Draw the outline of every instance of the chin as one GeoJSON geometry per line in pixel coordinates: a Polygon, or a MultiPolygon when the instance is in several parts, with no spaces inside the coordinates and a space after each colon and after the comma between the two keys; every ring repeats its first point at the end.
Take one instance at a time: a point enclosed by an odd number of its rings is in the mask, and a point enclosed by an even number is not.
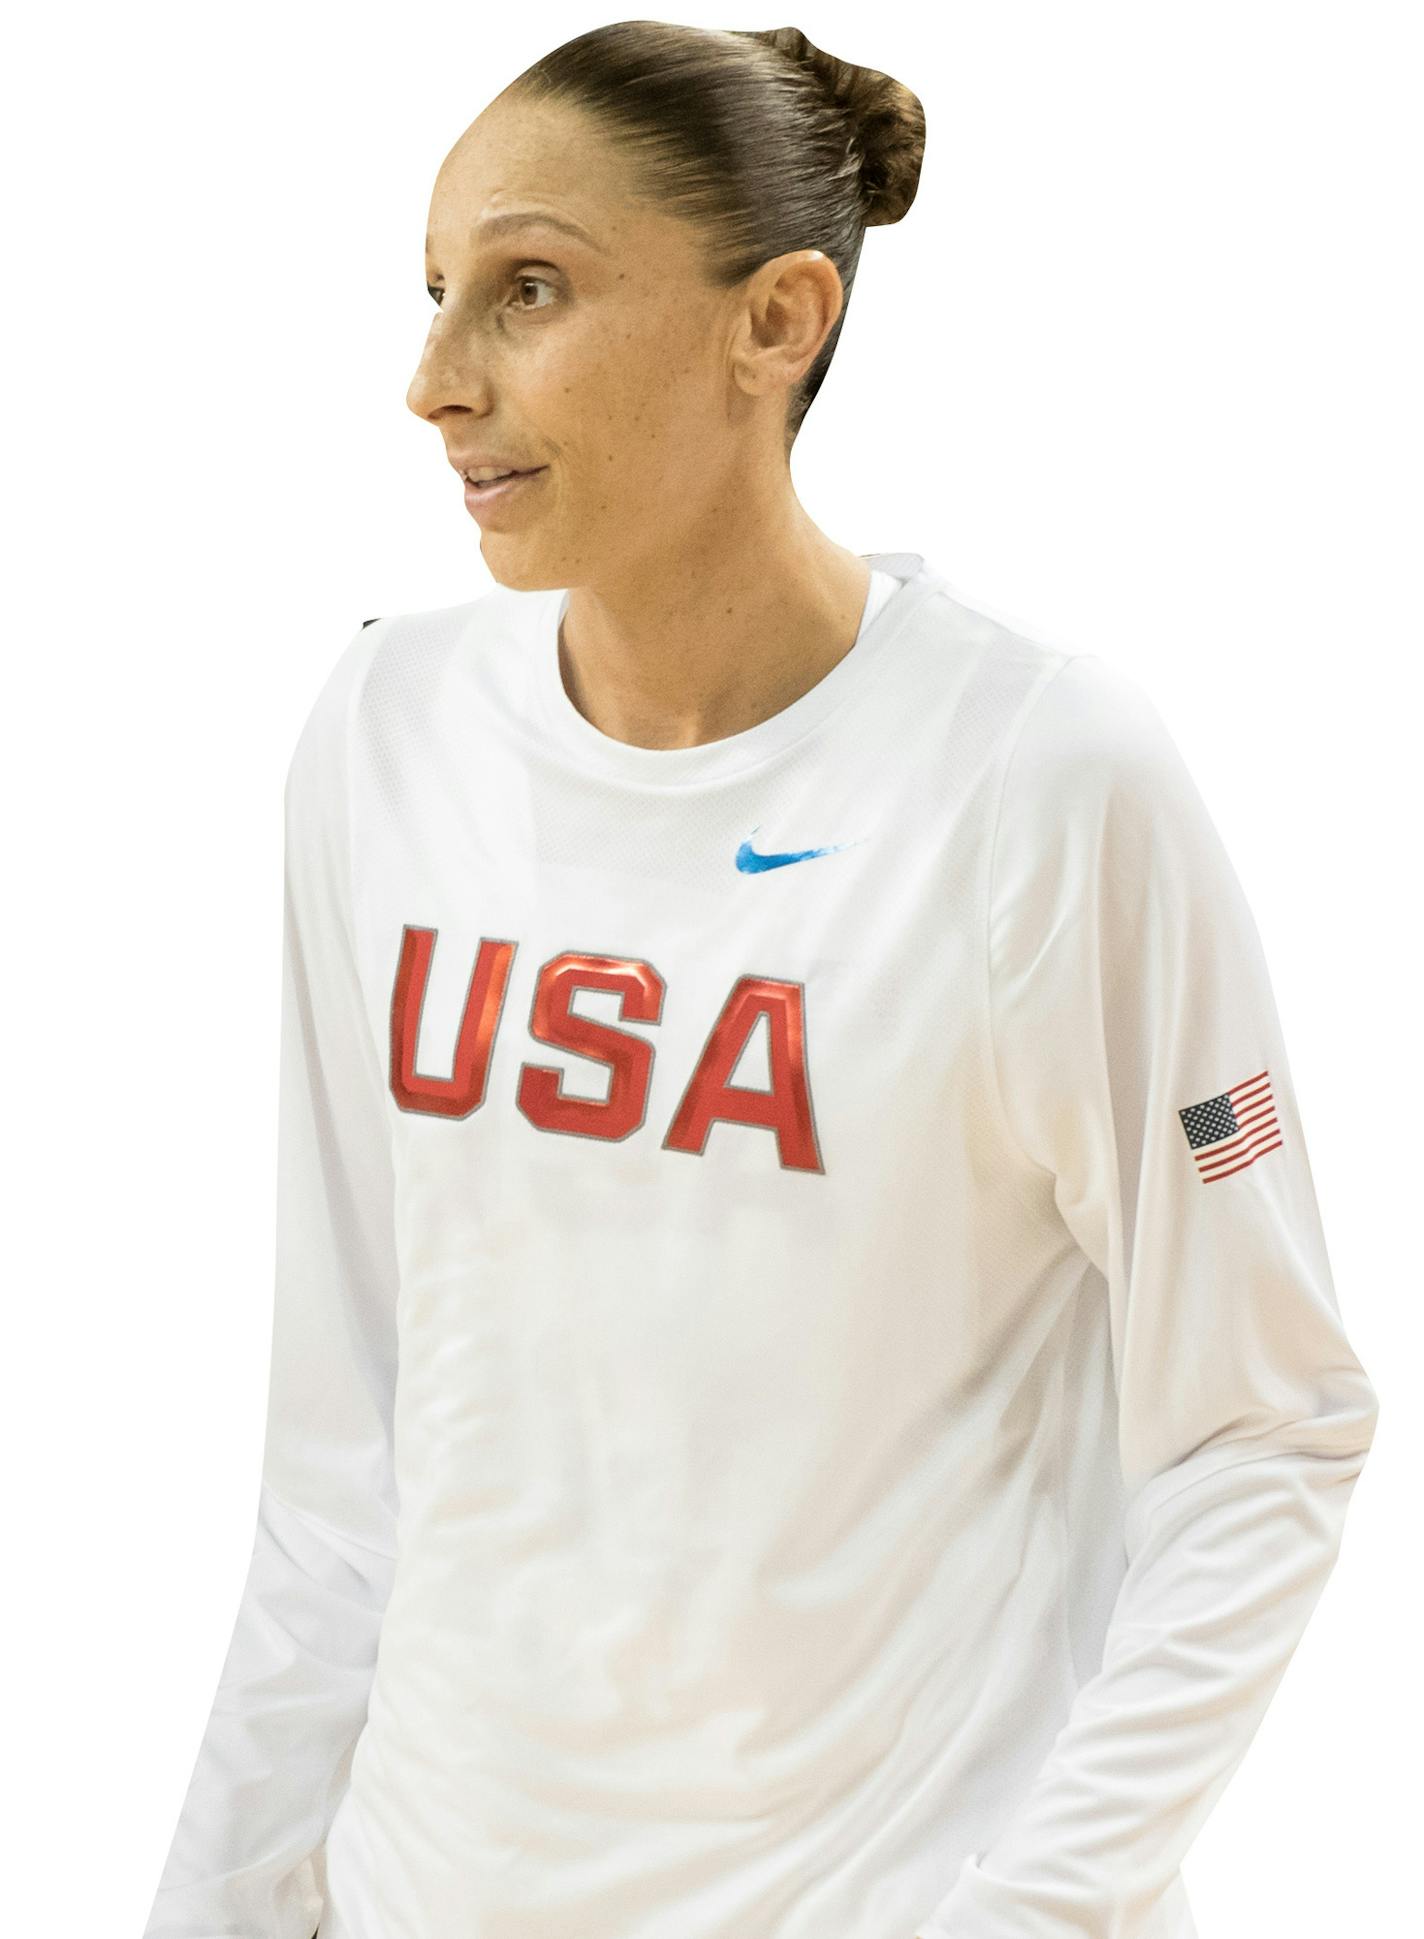
{"type": "Polygon", "coordinates": [[[496,583],[504,589],[523,591],[541,591],[563,586],[564,581],[551,575],[547,567],[541,568],[537,561],[524,562],[512,557],[499,558],[501,548],[495,547],[493,558],[489,549],[482,545],[481,549],[485,564],[496,583]]]}

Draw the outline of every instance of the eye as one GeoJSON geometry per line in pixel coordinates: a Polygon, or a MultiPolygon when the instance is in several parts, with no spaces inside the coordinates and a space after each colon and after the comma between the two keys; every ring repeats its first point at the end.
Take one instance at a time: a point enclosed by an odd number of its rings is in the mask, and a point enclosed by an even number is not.
{"type": "MultiPolygon", "coordinates": [[[[526,275],[515,278],[511,287],[520,291],[531,285],[553,290],[555,285],[548,279],[532,275],[526,275]]],[[[437,307],[441,307],[444,293],[443,287],[427,283],[425,288],[437,307]]],[[[545,305],[516,303],[515,307],[527,311],[545,307],[545,305]]]]}
{"type": "MultiPolygon", "coordinates": [[[[532,275],[524,275],[515,279],[513,287],[521,291],[530,286],[542,287],[553,290],[554,285],[547,279],[532,275]]],[[[516,308],[527,309],[532,309],[546,306],[517,304],[516,308]]]]}

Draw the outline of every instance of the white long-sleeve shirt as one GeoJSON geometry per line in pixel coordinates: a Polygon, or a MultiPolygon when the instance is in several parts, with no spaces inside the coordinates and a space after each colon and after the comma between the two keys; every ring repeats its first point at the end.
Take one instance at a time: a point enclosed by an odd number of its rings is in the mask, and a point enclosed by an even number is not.
{"type": "Polygon", "coordinates": [[[1375,1392],[1342,1331],[1288,1062],[1256,927],[1217,832],[1155,707],[1106,659],[1042,645],[963,605],[918,554],[882,554],[855,646],[794,704],[743,732],[692,748],[648,749],[611,739],[576,710],[558,671],[563,592],[512,592],[366,624],[341,654],[297,743],[288,778],[276,1294],[267,1436],[250,1576],[146,1938],[455,1939],[1194,1939],[1179,1863],[1246,1750],[1327,1578],[1378,1413],[1375,1392]]]}

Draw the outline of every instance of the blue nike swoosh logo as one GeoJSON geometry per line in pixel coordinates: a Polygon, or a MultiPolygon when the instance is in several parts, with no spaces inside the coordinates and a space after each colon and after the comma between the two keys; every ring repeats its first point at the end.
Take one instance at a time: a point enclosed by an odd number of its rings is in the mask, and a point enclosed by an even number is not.
{"type": "Polygon", "coordinates": [[[760,853],[755,850],[749,838],[740,844],[735,857],[735,865],[739,871],[751,873],[777,868],[840,851],[856,844],[850,843],[786,852],[760,853]]]}

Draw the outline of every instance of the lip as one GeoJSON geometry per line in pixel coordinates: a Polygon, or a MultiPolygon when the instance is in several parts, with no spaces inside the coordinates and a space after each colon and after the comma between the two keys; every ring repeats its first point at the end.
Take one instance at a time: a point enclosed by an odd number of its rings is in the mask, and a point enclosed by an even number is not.
{"type": "Polygon", "coordinates": [[[473,486],[466,482],[464,489],[465,506],[481,524],[493,516],[502,513],[506,507],[527,496],[547,470],[547,465],[527,470],[497,484],[482,486],[473,486]]]}
{"type": "Polygon", "coordinates": [[[529,465],[511,455],[479,451],[460,453],[447,452],[448,462],[458,473],[485,468],[507,471],[530,471],[542,468],[529,465]]]}

